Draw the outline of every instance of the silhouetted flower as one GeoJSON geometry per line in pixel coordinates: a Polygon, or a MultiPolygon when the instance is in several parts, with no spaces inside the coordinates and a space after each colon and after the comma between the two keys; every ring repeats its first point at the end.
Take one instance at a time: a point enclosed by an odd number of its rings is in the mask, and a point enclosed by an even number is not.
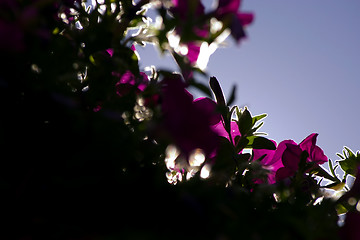
{"type": "Polygon", "coordinates": [[[231,34],[234,38],[235,40],[239,42],[242,38],[246,36],[245,32],[243,28],[245,26],[253,22],[254,16],[252,13],[248,13],[238,12],[239,9],[241,4],[241,0],[219,0],[219,2],[216,10],[215,13],[216,18],[225,23],[229,24],[229,28],[231,29],[231,34]]]}
{"type": "Polygon", "coordinates": [[[180,148],[181,152],[187,156],[196,149],[201,149],[207,157],[216,150],[218,143],[218,136],[210,126],[220,121],[215,112],[216,104],[211,100],[207,98],[201,98],[194,100],[192,95],[185,89],[185,84],[178,75],[171,78],[167,78],[162,81],[162,109],[164,117],[163,127],[169,134],[172,141],[180,148]]]}
{"type": "MultiPolygon", "coordinates": [[[[184,23],[190,19],[200,19],[204,14],[204,7],[200,0],[172,0],[174,7],[170,10],[175,16],[182,20],[184,23]]],[[[195,64],[200,53],[201,42],[193,41],[187,41],[183,43],[187,46],[187,51],[186,55],[190,63],[191,64],[195,64]]],[[[209,26],[205,25],[201,26],[193,26],[192,31],[197,37],[204,38],[208,37],[209,31],[209,26]]],[[[185,28],[185,26],[178,25],[176,29],[177,34],[182,35],[185,28]]]]}

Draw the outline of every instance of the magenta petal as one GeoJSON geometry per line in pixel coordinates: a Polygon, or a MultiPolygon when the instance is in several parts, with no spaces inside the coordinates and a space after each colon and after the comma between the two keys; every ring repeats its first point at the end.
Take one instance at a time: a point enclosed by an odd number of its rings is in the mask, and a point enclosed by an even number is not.
{"type": "Polygon", "coordinates": [[[241,20],[235,16],[233,16],[233,19],[230,27],[231,29],[231,34],[238,43],[242,38],[244,38],[246,36],[241,20]]]}
{"type": "Polygon", "coordinates": [[[174,4],[174,8],[172,11],[180,17],[181,19],[186,20],[186,19],[188,16],[188,14],[192,14],[194,13],[197,15],[203,15],[204,13],[205,8],[203,4],[202,4],[200,0],[172,0],[173,4],[174,4]]]}
{"type": "Polygon", "coordinates": [[[147,76],[145,73],[141,72],[140,75],[141,77],[137,79],[138,78],[135,78],[134,74],[129,71],[128,71],[121,75],[121,76],[119,81],[115,84],[117,94],[120,96],[126,95],[134,86],[137,86],[137,89],[142,92],[147,86],[149,81],[147,76]]]}
{"type": "Polygon", "coordinates": [[[276,173],[275,177],[276,181],[280,181],[294,175],[295,173],[295,172],[288,168],[283,167],[279,169],[278,170],[276,173]]]}
{"type": "Polygon", "coordinates": [[[118,83],[116,84],[128,84],[135,85],[135,78],[133,74],[129,71],[128,71],[124,73],[121,77],[118,83]]]}
{"type": "Polygon", "coordinates": [[[239,13],[238,12],[237,17],[240,21],[243,26],[244,26],[248,25],[252,23],[254,19],[254,14],[250,13],[239,13]]]}
{"type": "Polygon", "coordinates": [[[229,139],[228,133],[226,131],[223,125],[223,122],[222,121],[218,122],[219,123],[213,125],[212,127],[213,131],[217,133],[218,135],[229,139]]]}
{"type": "Polygon", "coordinates": [[[209,26],[205,26],[207,25],[203,26],[202,28],[196,27],[193,28],[193,31],[197,36],[205,38],[208,37],[209,33],[210,29],[209,31],[209,26]]]}
{"type": "Polygon", "coordinates": [[[237,124],[235,121],[232,121],[230,125],[231,132],[231,136],[235,144],[235,137],[237,136],[241,136],[238,125],[237,124]]]}
{"type": "Polygon", "coordinates": [[[192,64],[196,62],[198,57],[200,53],[200,45],[197,43],[193,42],[189,42],[187,45],[188,49],[187,57],[188,57],[190,63],[192,64]]]}
{"type": "Polygon", "coordinates": [[[140,91],[144,91],[145,89],[148,85],[149,81],[148,77],[144,72],[140,72],[140,76],[141,76],[139,79],[138,88],[140,91]]]}
{"type": "Polygon", "coordinates": [[[112,57],[114,52],[114,49],[110,48],[105,51],[112,57]]]}
{"type": "Polygon", "coordinates": [[[262,164],[266,166],[271,164],[268,163],[271,163],[275,154],[275,151],[277,150],[260,149],[253,149],[253,159],[256,160],[265,155],[265,156],[261,161],[262,164]]]}
{"type": "Polygon", "coordinates": [[[316,145],[316,142],[318,134],[316,133],[312,133],[314,134],[311,134],[307,137],[299,144],[300,148],[304,151],[306,151],[309,153],[309,157],[308,161],[310,161],[314,162],[318,164],[322,164],[328,161],[328,159],[321,148],[316,145]]]}
{"type": "MultiPolygon", "coordinates": [[[[219,123],[212,126],[213,131],[218,134],[218,135],[226,138],[229,140],[230,140],[228,132],[226,131],[222,121],[219,122],[219,123]]],[[[240,132],[239,131],[237,123],[234,121],[232,121],[231,124],[231,136],[234,143],[235,141],[235,137],[237,136],[241,136],[240,132]]]]}
{"type": "Polygon", "coordinates": [[[207,110],[200,109],[194,104],[192,95],[185,89],[185,85],[180,77],[166,78],[162,82],[163,86],[162,91],[162,109],[164,117],[163,127],[169,134],[169,136],[185,155],[189,155],[194,150],[198,148],[203,150],[206,155],[208,156],[216,150],[218,142],[218,138],[210,125],[211,120],[209,118],[210,116],[207,110]]]}
{"type": "Polygon", "coordinates": [[[316,163],[321,165],[322,164],[323,164],[328,161],[328,160],[327,156],[326,156],[321,148],[317,146],[315,146],[310,156],[312,161],[316,163]]]}
{"type": "Polygon", "coordinates": [[[300,147],[297,145],[290,144],[286,144],[286,148],[282,156],[282,161],[285,167],[295,172],[296,171],[297,171],[299,163],[300,163],[300,159],[302,151],[300,147]]]}
{"type": "Polygon", "coordinates": [[[241,0],[219,0],[217,11],[218,14],[221,15],[227,14],[230,13],[236,13],[238,10],[240,6],[241,0]]]}
{"type": "Polygon", "coordinates": [[[282,160],[282,156],[284,152],[287,147],[285,146],[288,144],[296,145],[296,143],[292,140],[285,140],[281,142],[280,141],[279,145],[278,145],[274,155],[272,161],[267,164],[273,164],[282,160]]]}
{"type": "Polygon", "coordinates": [[[304,151],[306,151],[310,154],[313,148],[316,144],[316,140],[318,135],[317,133],[313,133],[311,134],[307,137],[299,144],[300,148],[304,151]]]}
{"type": "Polygon", "coordinates": [[[220,114],[216,112],[216,103],[212,100],[208,98],[204,97],[200,97],[202,98],[198,98],[193,101],[194,107],[200,111],[203,111],[207,116],[208,114],[208,118],[210,121],[209,125],[214,125],[220,122],[221,118],[221,116],[220,114]]]}
{"type": "Polygon", "coordinates": [[[277,170],[285,166],[283,165],[282,161],[276,161],[278,162],[274,162],[273,164],[267,166],[267,169],[271,171],[273,173],[277,172],[277,170]]]}

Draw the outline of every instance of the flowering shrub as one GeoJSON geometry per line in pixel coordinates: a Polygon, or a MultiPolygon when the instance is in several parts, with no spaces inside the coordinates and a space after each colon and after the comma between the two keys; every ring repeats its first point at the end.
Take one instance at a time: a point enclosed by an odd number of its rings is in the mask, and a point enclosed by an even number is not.
{"type": "Polygon", "coordinates": [[[316,143],[318,133],[312,133],[299,144],[289,139],[277,143],[259,131],[267,114],[253,116],[247,107],[232,106],[236,92],[226,98],[216,77],[209,77],[209,84],[198,81],[198,73],[207,76],[205,68],[210,56],[228,35],[239,43],[246,35],[245,27],[253,22],[254,14],[240,11],[241,0],[219,0],[213,9],[207,11],[200,0],[145,0],[49,1],[37,0],[33,1],[1,1],[0,6],[0,47],[3,60],[0,78],[1,118],[0,141],[2,147],[1,188],[5,200],[3,216],[6,220],[4,238],[27,239],[118,239],[175,239],[179,238],[224,239],[359,239],[360,189],[360,154],[345,147],[338,161],[332,161],[316,143]],[[170,53],[180,69],[174,72],[153,68],[140,69],[137,49],[148,43],[154,44],[162,52],[170,53]],[[190,91],[191,86],[202,92],[205,96],[195,99],[190,91]],[[150,9],[156,13],[156,21],[152,21],[148,13],[150,9]]]}

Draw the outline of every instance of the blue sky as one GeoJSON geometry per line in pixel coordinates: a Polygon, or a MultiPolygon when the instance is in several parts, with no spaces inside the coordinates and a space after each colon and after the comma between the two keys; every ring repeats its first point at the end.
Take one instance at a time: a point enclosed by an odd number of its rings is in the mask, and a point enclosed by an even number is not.
{"type": "MultiPolygon", "coordinates": [[[[232,85],[237,84],[237,96],[235,104],[239,106],[248,106],[253,115],[264,113],[269,114],[261,131],[268,133],[268,137],[279,142],[286,139],[294,139],[297,143],[313,132],[319,133],[318,144],[330,159],[337,160],[336,152],[341,152],[344,145],[349,147],[354,151],[360,150],[360,95],[360,1],[354,0],[339,1],[335,0],[304,0],[300,1],[290,0],[244,0],[242,7],[242,11],[252,11],[255,15],[255,21],[247,29],[248,38],[237,46],[231,39],[227,39],[228,47],[219,49],[211,56],[207,69],[210,76],[216,76],[223,87],[225,95],[229,95],[232,85]]],[[[137,47],[141,60],[141,66],[154,65],[158,68],[177,70],[175,63],[169,58],[159,56],[153,46],[149,45],[145,48],[137,47]]],[[[204,4],[213,1],[203,0],[204,4]]]]}

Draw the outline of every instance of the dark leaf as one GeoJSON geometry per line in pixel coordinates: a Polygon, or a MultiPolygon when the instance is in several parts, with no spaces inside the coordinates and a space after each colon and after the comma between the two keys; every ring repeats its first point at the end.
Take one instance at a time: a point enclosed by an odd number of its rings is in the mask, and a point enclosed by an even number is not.
{"type": "Polygon", "coordinates": [[[238,122],[237,122],[239,129],[240,132],[242,136],[248,135],[246,134],[251,130],[253,125],[252,122],[252,118],[250,112],[249,112],[246,107],[243,112],[239,111],[237,111],[238,118],[238,122]]]}
{"type": "Polygon", "coordinates": [[[341,167],[345,172],[346,173],[351,175],[355,177],[355,176],[357,172],[357,167],[360,163],[360,154],[359,152],[355,154],[355,153],[352,152],[352,150],[346,147],[344,147],[343,154],[344,154],[343,156],[339,155],[343,160],[339,161],[339,163],[341,167]]]}
{"type": "Polygon", "coordinates": [[[232,105],[233,101],[234,103],[236,92],[236,88],[237,90],[236,85],[234,85],[231,92],[229,99],[227,103],[228,106],[232,105]]]}
{"type": "Polygon", "coordinates": [[[315,165],[315,166],[310,172],[310,174],[315,174],[316,176],[323,177],[332,181],[336,182],[337,185],[339,182],[339,180],[331,175],[324,169],[320,166],[319,165],[315,165]]]}
{"type": "Polygon", "coordinates": [[[224,97],[223,92],[219,83],[216,77],[210,77],[210,81],[209,83],[212,90],[216,98],[217,103],[220,105],[226,105],[226,102],[224,97]]]}
{"type": "Polygon", "coordinates": [[[201,83],[197,82],[193,80],[194,81],[190,81],[189,83],[192,87],[193,86],[204,93],[209,97],[211,97],[212,94],[211,93],[210,89],[208,88],[209,87],[201,83]]]}
{"type": "Polygon", "coordinates": [[[248,141],[247,147],[255,149],[264,149],[275,150],[276,148],[275,144],[270,140],[264,137],[258,136],[249,136],[251,137],[247,137],[248,141]]]}

